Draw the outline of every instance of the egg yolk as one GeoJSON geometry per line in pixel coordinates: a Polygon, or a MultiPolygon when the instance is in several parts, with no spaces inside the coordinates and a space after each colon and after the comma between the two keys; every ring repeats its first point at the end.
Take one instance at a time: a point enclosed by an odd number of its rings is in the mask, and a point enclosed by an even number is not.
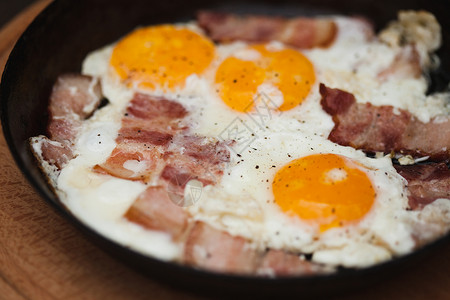
{"type": "Polygon", "coordinates": [[[277,172],[272,185],[275,201],[283,211],[291,215],[295,215],[306,221],[319,226],[321,232],[334,227],[343,226],[351,222],[357,221],[364,217],[370,210],[375,200],[376,194],[370,180],[357,164],[345,157],[333,154],[318,154],[305,157],[292,161],[277,172]]]}
{"type": "Polygon", "coordinates": [[[254,45],[248,49],[256,50],[260,55],[258,59],[249,61],[240,59],[235,57],[229,57],[222,62],[217,71],[215,79],[221,99],[231,108],[238,111],[243,112],[251,111],[254,105],[259,86],[263,83],[270,83],[277,87],[283,95],[284,102],[277,109],[284,111],[291,109],[302,103],[309,93],[312,85],[315,81],[315,75],[312,63],[302,54],[296,50],[287,48],[281,50],[271,51],[267,49],[266,45],[254,45]]]}
{"type": "Polygon", "coordinates": [[[215,51],[214,44],[208,39],[186,28],[180,28],[170,25],[162,25],[142,28],[136,30],[118,42],[113,51],[110,63],[124,82],[130,84],[137,83],[138,87],[153,89],[157,87],[167,88],[182,87],[187,77],[193,74],[200,74],[209,66],[215,55],[215,51]]]}
{"type": "Polygon", "coordinates": [[[222,100],[226,104],[232,109],[243,112],[250,110],[253,103],[253,98],[257,91],[258,86],[262,84],[265,78],[265,71],[254,62],[250,61],[243,61],[234,57],[229,57],[221,64],[216,73],[216,82],[221,82],[220,91],[220,96],[222,100]]]}

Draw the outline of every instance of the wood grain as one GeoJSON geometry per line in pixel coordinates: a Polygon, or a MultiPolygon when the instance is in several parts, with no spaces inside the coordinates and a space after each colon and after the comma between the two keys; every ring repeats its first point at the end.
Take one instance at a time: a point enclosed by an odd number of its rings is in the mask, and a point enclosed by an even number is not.
{"type": "MultiPolygon", "coordinates": [[[[127,266],[110,257],[90,242],[41,199],[25,180],[15,165],[9,152],[2,134],[0,134],[0,299],[158,299],[199,299],[198,296],[189,295],[158,283],[138,273],[127,266]]],[[[445,245],[431,257],[395,277],[385,281],[368,289],[341,296],[335,299],[450,299],[450,245],[445,245]]],[[[42,0],[23,12],[0,32],[0,72],[3,68],[3,64],[15,40],[30,21],[50,1],[42,0]]]]}

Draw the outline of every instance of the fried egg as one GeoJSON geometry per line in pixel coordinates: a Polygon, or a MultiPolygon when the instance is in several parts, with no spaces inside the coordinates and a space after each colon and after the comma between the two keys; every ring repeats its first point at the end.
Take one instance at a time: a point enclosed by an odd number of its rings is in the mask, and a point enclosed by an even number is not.
{"type": "MultiPolygon", "coordinates": [[[[76,144],[76,157],[62,170],[57,182],[59,192],[64,203],[82,220],[106,236],[124,245],[163,260],[178,260],[183,247],[163,233],[145,229],[124,219],[124,214],[136,198],[147,187],[144,183],[105,176],[91,171],[92,167],[105,161],[116,145],[115,140],[125,108],[135,92],[162,96],[180,103],[189,111],[190,133],[226,141],[236,141],[230,146],[231,160],[217,184],[203,187],[200,199],[193,205],[183,208],[196,220],[201,220],[232,235],[245,237],[258,249],[272,248],[312,255],[312,261],[333,266],[366,267],[412,251],[416,245],[412,234],[423,217],[421,212],[409,211],[404,179],[393,168],[390,157],[368,158],[362,151],[336,144],[326,139],[334,126],[333,119],[320,108],[319,82],[354,93],[358,101],[392,105],[410,111],[422,120],[428,120],[444,109],[443,101],[427,102],[426,81],[423,77],[382,82],[376,76],[394,60],[398,50],[376,40],[368,42],[361,31],[353,30],[344,18],[335,17],[340,32],[333,46],[301,51],[276,42],[255,45],[242,42],[215,45],[194,23],[143,27],[137,29],[117,42],[88,55],[83,64],[82,72],[99,78],[105,95],[110,103],[85,122],[76,144]]],[[[440,201],[439,205],[450,209],[450,201],[440,201]]],[[[437,203],[435,211],[431,204],[428,209],[439,214],[437,203]]]]}

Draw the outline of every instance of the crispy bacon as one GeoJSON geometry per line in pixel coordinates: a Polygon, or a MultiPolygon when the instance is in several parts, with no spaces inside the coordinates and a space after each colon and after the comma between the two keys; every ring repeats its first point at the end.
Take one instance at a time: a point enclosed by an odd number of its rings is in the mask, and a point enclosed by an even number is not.
{"type": "Polygon", "coordinates": [[[406,179],[408,183],[407,187],[408,193],[409,205],[411,209],[421,209],[426,205],[440,198],[450,199],[450,171],[445,163],[431,163],[433,164],[413,165],[396,165],[394,166],[399,174],[406,179]]]}
{"type": "Polygon", "coordinates": [[[303,17],[291,19],[287,19],[279,17],[259,16],[254,15],[246,16],[240,16],[231,14],[207,11],[200,11],[197,16],[198,24],[203,28],[213,40],[222,42],[240,40],[259,43],[262,42],[269,42],[275,40],[285,43],[292,46],[305,49],[316,47],[327,47],[333,42],[337,34],[337,27],[334,21],[324,18],[309,18],[303,17]]]}
{"type": "Polygon", "coordinates": [[[251,273],[255,271],[258,260],[258,252],[251,248],[247,241],[241,237],[231,235],[223,231],[218,230],[210,226],[203,222],[197,221],[190,232],[185,245],[184,256],[184,260],[187,264],[213,271],[231,273],[251,273]]]}
{"type": "Polygon", "coordinates": [[[342,90],[329,88],[321,83],[320,90],[322,97],[321,104],[323,109],[332,116],[335,125],[328,138],[330,140],[341,145],[349,146],[369,152],[381,152],[388,153],[395,152],[416,157],[429,156],[431,160],[437,161],[450,160],[450,118],[446,117],[432,119],[427,123],[422,122],[405,110],[400,109],[394,110],[393,106],[374,106],[369,103],[364,104],[358,103],[353,95],[342,90]]]}
{"type": "Polygon", "coordinates": [[[166,232],[170,234],[175,238],[180,237],[186,228],[188,220],[188,215],[181,207],[174,204],[170,198],[166,188],[158,186],[154,186],[146,189],[131,206],[126,213],[125,216],[128,220],[139,224],[147,228],[166,232]]]}

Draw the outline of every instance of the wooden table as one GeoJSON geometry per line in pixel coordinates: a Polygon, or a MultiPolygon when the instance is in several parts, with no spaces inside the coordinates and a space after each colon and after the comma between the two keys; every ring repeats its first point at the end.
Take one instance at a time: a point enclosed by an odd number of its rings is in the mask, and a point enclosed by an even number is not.
{"type": "MultiPolygon", "coordinates": [[[[199,299],[198,296],[187,294],[156,282],[142,275],[106,254],[89,241],[78,231],[50,207],[28,184],[14,163],[5,142],[3,135],[0,132],[0,299],[199,299]]],[[[450,243],[424,261],[396,277],[368,289],[341,296],[338,299],[450,299],[450,243]]],[[[51,1],[40,0],[20,14],[0,31],[0,74],[8,55],[16,39],[37,13],[51,1]]]]}

